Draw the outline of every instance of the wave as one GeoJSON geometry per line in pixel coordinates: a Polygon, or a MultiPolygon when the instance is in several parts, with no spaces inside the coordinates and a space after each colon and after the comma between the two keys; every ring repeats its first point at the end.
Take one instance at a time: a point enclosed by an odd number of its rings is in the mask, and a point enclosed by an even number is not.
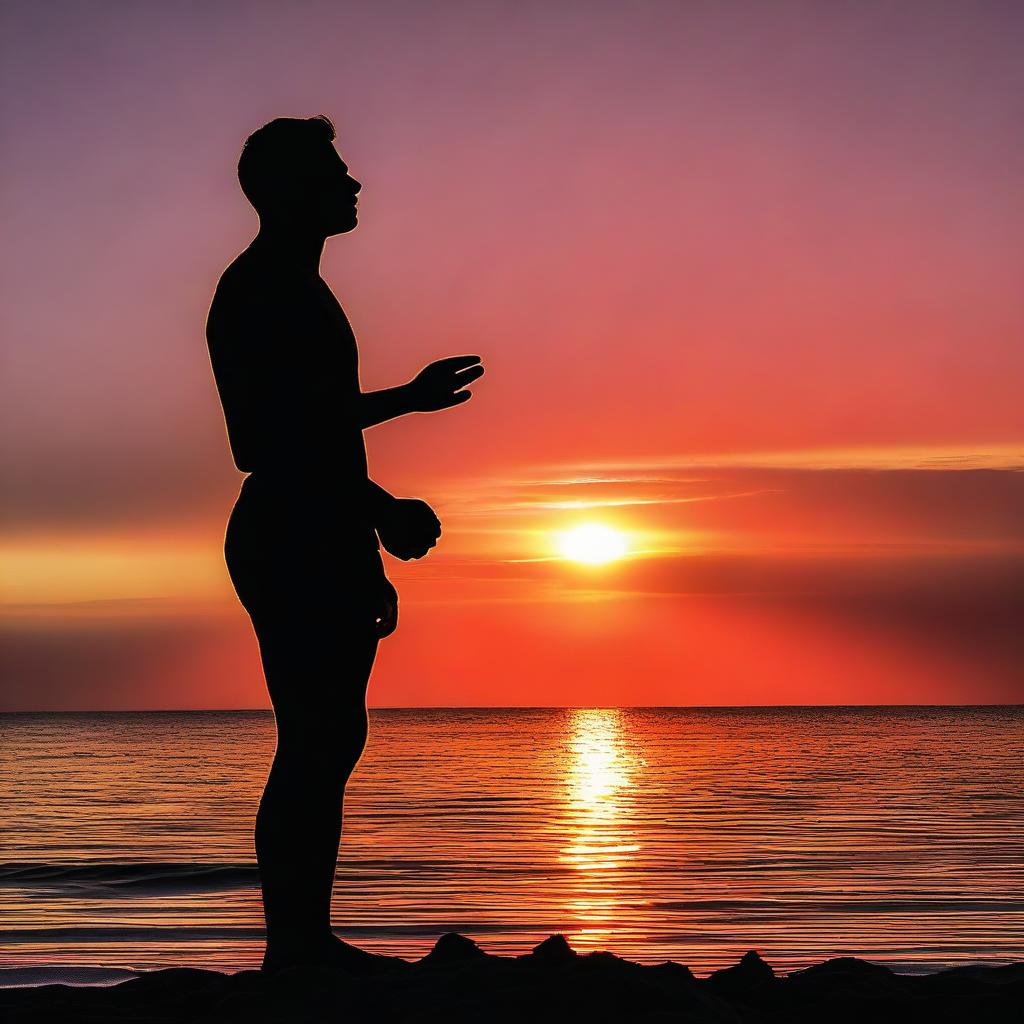
{"type": "MultiPolygon", "coordinates": [[[[244,926],[179,926],[175,925],[101,926],[79,926],[0,929],[0,944],[65,942],[69,943],[123,943],[146,942],[172,943],[209,940],[262,940],[266,937],[264,928],[244,926]]],[[[477,921],[452,921],[440,920],[407,925],[393,924],[363,926],[349,925],[344,928],[345,937],[437,937],[446,933],[457,931],[462,934],[521,934],[534,935],[552,931],[566,931],[570,925],[567,921],[516,923],[477,921]]]]}
{"type": "Polygon", "coordinates": [[[1011,898],[945,897],[922,896],[911,898],[886,898],[786,899],[654,901],[647,905],[660,910],[689,912],[698,911],[725,913],[768,913],[783,914],[795,920],[802,915],[856,914],[961,913],[1024,913],[1024,899],[1011,898]]]}
{"type": "Polygon", "coordinates": [[[261,940],[266,936],[263,928],[240,926],[165,926],[153,925],[131,926],[90,926],[47,927],[12,929],[0,929],[0,943],[9,944],[24,943],[73,942],[97,943],[120,942],[183,942],[205,940],[261,940]]]}
{"type": "Polygon", "coordinates": [[[14,863],[0,864],[0,888],[24,888],[56,892],[66,896],[93,897],[163,895],[225,891],[258,887],[258,875],[255,863],[101,863],[37,864],[14,863]]]}
{"type": "MultiPolygon", "coordinates": [[[[0,863],[0,889],[16,888],[56,894],[66,898],[104,898],[196,894],[257,888],[259,883],[257,866],[252,862],[221,863],[172,862],[79,862],[73,863],[0,863]]],[[[338,863],[338,878],[355,878],[362,882],[397,879],[406,874],[448,876],[465,874],[526,877],[574,874],[575,868],[562,865],[526,865],[515,861],[486,865],[452,860],[345,858],[338,863]]]]}

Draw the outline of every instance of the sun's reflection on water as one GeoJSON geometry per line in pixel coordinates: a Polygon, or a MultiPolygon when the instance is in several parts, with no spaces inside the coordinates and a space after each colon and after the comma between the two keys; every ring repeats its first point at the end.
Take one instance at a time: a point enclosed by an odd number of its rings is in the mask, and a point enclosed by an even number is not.
{"type": "Polygon", "coordinates": [[[560,850],[560,860],[580,873],[574,897],[567,902],[566,909],[582,926],[577,934],[577,941],[584,946],[592,946],[603,941],[621,913],[623,881],[622,872],[640,849],[630,822],[637,761],[625,742],[622,711],[615,709],[577,709],[572,712],[566,780],[566,824],[569,832],[568,841],[560,850]]]}

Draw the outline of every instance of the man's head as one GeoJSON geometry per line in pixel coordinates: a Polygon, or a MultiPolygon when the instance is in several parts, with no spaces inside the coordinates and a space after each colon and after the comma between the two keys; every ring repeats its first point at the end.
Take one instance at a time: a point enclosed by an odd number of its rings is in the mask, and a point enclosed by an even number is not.
{"type": "Polygon", "coordinates": [[[351,176],[333,144],[336,135],[334,126],[327,116],[319,115],[308,119],[278,118],[254,132],[245,142],[238,164],[238,178],[243,192],[263,219],[283,220],[294,226],[325,236],[351,231],[357,225],[356,198],[362,185],[351,176]]]}

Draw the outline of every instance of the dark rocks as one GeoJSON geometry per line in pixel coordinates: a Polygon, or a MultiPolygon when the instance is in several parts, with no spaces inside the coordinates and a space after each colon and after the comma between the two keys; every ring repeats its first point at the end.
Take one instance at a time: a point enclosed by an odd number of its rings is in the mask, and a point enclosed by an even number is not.
{"type": "Polygon", "coordinates": [[[577,957],[577,953],[571,948],[564,935],[558,934],[549,937],[540,943],[522,959],[533,959],[538,962],[549,963],[563,963],[572,961],[577,957]]]}
{"type": "Polygon", "coordinates": [[[696,979],[688,967],[673,961],[666,961],[650,968],[651,972],[655,973],[669,981],[677,983],[694,983],[696,979]]]}
{"type": "Polygon", "coordinates": [[[775,978],[773,970],[759,955],[756,951],[748,951],[736,965],[713,972],[708,979],[708,984],[714,991],[738,993],[748,993],[773,982],[775,978]]]}
{"type": "Polygon", "coordinates": [[[776,1007],[783,1009],[795,1019],[799,1019],[799,1011],[815,1004],[836,1006],[835,1016],[841,1021],[859,1013],[864,1018],[883,1018],[883,1006],[899,1017],[898,1009],[905,1006],[908,996],[906,983],[913,980],[897,976],[885,966],[850,957],[833,958],[804,970],[791,973],[775,995],[776,1007]]]}
{"type": "Polygon", "coordinates": [[[841,957],[828,960],[800,971],[792,972],[787,976],[791,979],[815,979],[856,978],[889,979],[894,977],[893,972],[885,966],[851,957],[841,957]]]}
{"type": "Polygon", "coordinates": [[[936,976],[944,979],[953,978],[966,978],[985,981],[994,984],[1008,984],[1016,982],[1024,982],[1024,961],[995,967],[977,966],[966,966],[949,969],[940,973],[936,976]]]}
{"type": "Polygon", "coordinates": [[[356,973],[343,966],[300,966],[274,972],[248,971],[232,975],[189,969],[157,971],[105,989],[56,985],[26,989],[0,989],[0,1020],[14,1024],[172,1024],[340,1024],[347,1021],[369,1024],[556,1024],[649,1024],[672,1021],[681,1024],[915,1024],[991,1024],[1024,1020],[1024,964],[995,968],[966,968],[922,976],[899,976],[883,966],[848,957],[837,958],[780,979],[757,953],[750,952],[736,964],[701,980],[680,964],[640,965],[607,953],[577,954],[563,936],[553,936],[522,957],[491,956],[469,939],[454,933],[442,936],[428,955],[414,964],[381,956],[378,970],[356,973]]]}
{"type": "Polygon", "coordinates": [[[223,989],[229,981],[229,976],[218,972],[189,968],[172,968],[142,974],[138,977],[122,983],[116,987],[125,994],[137,998],[160,999],[177,996],[182,990],[204,995],[211,995],[223,989]]]}
{"type": "Polygon", "coordinates": [[[442,965],[463,964],[487,959],[488,955],[472,940],[457,933],[446,933],[439,938],[431,951],[417,963],[421,967],[442,965]]]}

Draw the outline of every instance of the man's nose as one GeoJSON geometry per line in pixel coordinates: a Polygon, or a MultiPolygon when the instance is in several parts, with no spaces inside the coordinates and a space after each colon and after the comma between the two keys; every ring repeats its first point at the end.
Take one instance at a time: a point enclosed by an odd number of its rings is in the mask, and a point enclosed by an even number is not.
{"type": "Polygon", "coordinates": [[[357,194],[361,191],[362,185],[357,179],[350,177],[351,187],[353,194],[357,194]]]}

